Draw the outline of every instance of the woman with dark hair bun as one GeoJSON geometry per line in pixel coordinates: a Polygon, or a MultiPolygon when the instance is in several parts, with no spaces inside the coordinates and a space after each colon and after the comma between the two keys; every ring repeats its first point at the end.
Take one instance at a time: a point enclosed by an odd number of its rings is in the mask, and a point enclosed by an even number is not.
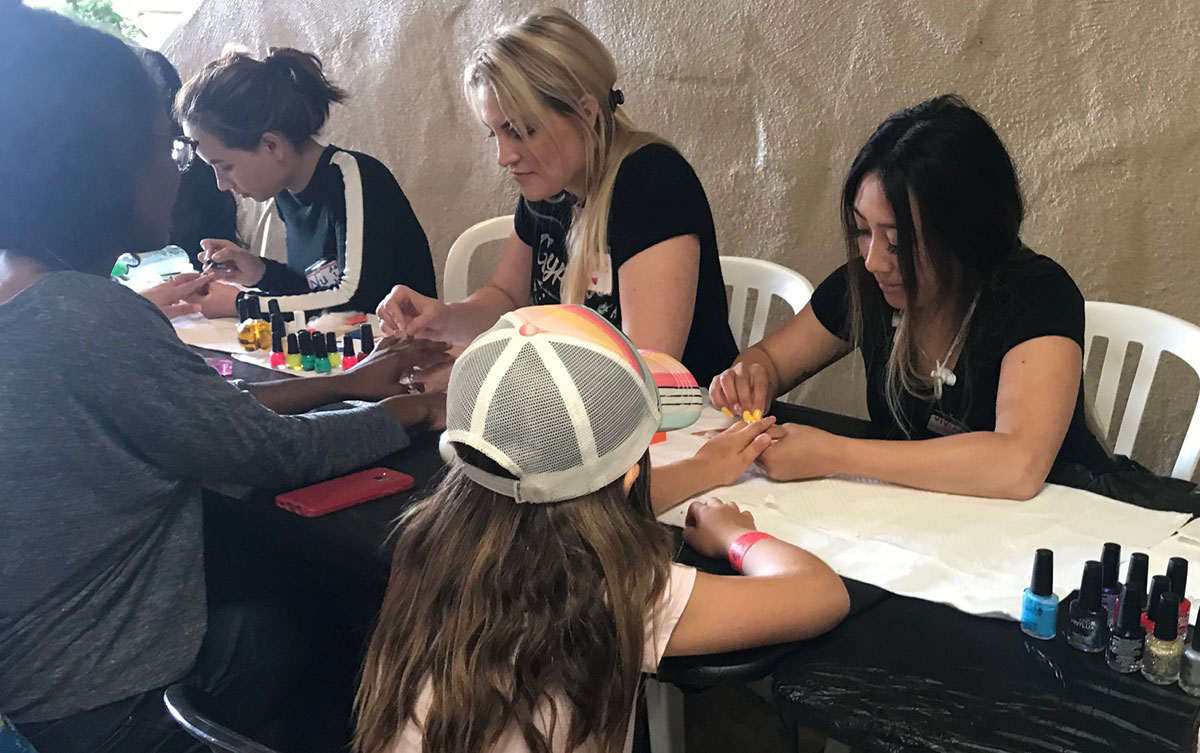
{"type": "MultiPolygon", "coordinates": [[[[286,229],[287,263],[262,258],[239,247],[232,239],[204,239],[201,260],[215,269],[218,279],[256,290],[261,297],[277,299],[282,311],[345,310],[371,313],[395,284],[409,285],[428,295],[436,295],[435,277],[427,239],[404,193],[386,166],[368,155],[318,143],[316,139],[328,119],[331,106],[347,99],[347,93],[329,81],[316,55],[291,48],[275,48],[261,61],[237,51],[213,61],[184,85],[176,100],[177,115],[201,158],[214,168],[219,188],[261,202],[272,198],[286,229]]],[[[230,287],[221,285],[211,294],[222,299],[207,302],[206,312],[233,315],[234,302],[230,287]]]]}
{"type": "Polygon", "coordinates": [[[1056,461],[1081,466],[1099,474],[1112,469],[1111,460],[1089,428],[1082,389],[1083,297],[1068,273],[1058,263],[1027,248],[1019,236],[1024,206],[1014,165],[1003,143],[986,119],[956,96],[946,94],[890,115],[871,135],[852,164],[842,190],[841,217],[847,245],[847,262],[824,281],[795,319],[740,355],[734,366],[712,380],[713,404],[732,413],[763,411],[773,399],[858,348],[867,372],[869,418],[896,442],[838,438],[810,427],[790,425],[771,430],[777,440],[760,458],[770,475],[783,480],[838,474],[867,477],[928,490],[989,497],[1025,499],[1039,492],[1056,461]]]}

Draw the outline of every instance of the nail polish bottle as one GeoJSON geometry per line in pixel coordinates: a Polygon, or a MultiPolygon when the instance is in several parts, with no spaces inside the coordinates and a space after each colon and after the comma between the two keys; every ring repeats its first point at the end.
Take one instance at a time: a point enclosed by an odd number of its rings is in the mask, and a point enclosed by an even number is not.
{"type": "MultiPolygon", "coordinates": [[[[1137,552],[1130,555],[1124,586],[1137,585],[1141,594],[1145,597],[1148,584],[1148,554],[1137,552]]],[[[1139,612],[1145,609],[1144,601],[1139,607],[1139,612]]]]}
{"type": "Polygon", "coordinates": [[[364,358],[373,352],[375,344],[373,334],[373,330],[370,324],[364,323],[361,327],[361,358],[364,358]]]}
{"type": "Polygon", "coordinates": [[[323,333],[317,332],[312,337],[312,341],[314,365],[314,370],[320,374],[328,374],[331,370],[331,365],[326,350],[326,339],[323,333]]]}
{"type": "Polygon", "coordinates": [[[1179,597],[1173,593],[1165,593],[1160,598],[1156,616],[1154,633],[1147,637],[1143,656],[1142,671],[1143,676],[1152,683],[1163,685],[1176,682],[1179,676],[1183,650],[1183,640],[1178,635],[1178,621],[1179,597]]]}
{"type": "Polygon", "coordinates": [[[1110,627],[1115,622],[1117,606],[1121,588],[1118,578],[1121,547],[1118,543],[1109,542],[1104,544],[1102,551],[1101,563],[1102,567],[1101,588],[1101,602],[1108,616],[1108,623],[1110,627]]]}
{"type": "Polygon", "coordinates": [[[1021,627],[1022,631],[1033,638],[1048,640],[1055,638],[1058,606],[1059,599],[1053,592],[1053,552],[1048,549],[1038,549],[1035,557],[1030,587],[1024,591],[1022,604],[1021,627]]]}
{"type": "Polygon", "coordinates": [[[1141,623],[1140,605],[1142,597],[1139,587],[1135,584],[1124,587],[1121,605],[1110,635],[1106,656],[1107,663],[1110,668],[1121,673],[1131,673],[1140,669],[1143,653],[1145,630],[1141,623]]]}
{"type": "Polygon", "coordinates": [[[284,352],[284,341],[282,332],[274,332],[272,336],[270,363],[271,368],[280,368],[286,366],[286,356],[284,352]]]}
{"type": "Polygon", "coordinates": [[[1200,696],[1200,629],[1193,627],[1191,633],[1190,645],[1186,645],[1181,662],[1179,682],[1179,687],[1191,696],[1200,696]]]}
{"type": "Polygon", "coordinates": [[[331,368],[335,369],[339,367],[341,362],[341,356],[338,350],[336,333],[330,332],[326,334],[326,349],[331,368]]]}
{"type": "Polygon", "coordinates": [[[298,340],[301,356],[301,367],[303,371],[312,371],[315,367],[313,356],[313,346],[311,333],[307,330],[301,330],[298,334],[298,340]]]}
{"type": "Polygon", "coordinates": [[[1155,620],[1158,614],[1158,606],[1162,595],[1171,591],[1169,579],[1164,575],[1155,575],[1151,579],[1146,609],[1142,617],[1142,624],[1148,633],[1153,633],[1155,624],[1155,620]]]}
{"type": "Polygon", "coordinates": [[[289,333],[286,341],[287,345],[286,360],[287,366],[294,370],[300,370],[302,367],[301,356],[299,348],[297,334],[295,333],[289,333]]]}
{"type": "Polygon", "coordinates": [[[349,370],[357,364],[359,358],[355,355],[354,344],[354,337],[350,334],[345,334],[343,338],[343,351],[341,361],[343,370],[349,370]]]}
{"type": "Polygon", "coordinates": [[[1085,564],[1078,596],[1069,606],[1069,625],[1067,631],[1067,641],[1072,647],[1087,653],[1098,653],[1105,650],[1108,640],[1108,627],[1107,614],[1101,603],[1101,583],[1102,567],[1100,562],[1088,560],[1085,564]]]}
{"type": "Polygon", "coordinates": [[[1186,596],[1186,590],[1188,571],[1188,560],[1181,557],[1173,557],[1169,559],[1166,574],[1170,582],[1170,591],[1180,596],[1179,629],[1179,635],[1186,639],[1190,617],[1191,603],[1186,596]]]}

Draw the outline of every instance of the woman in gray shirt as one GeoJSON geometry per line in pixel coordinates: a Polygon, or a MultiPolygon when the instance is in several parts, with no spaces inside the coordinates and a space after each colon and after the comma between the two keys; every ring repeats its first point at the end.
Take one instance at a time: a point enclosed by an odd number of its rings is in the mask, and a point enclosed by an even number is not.
{"type": "Polygon", "coordinates": [[[290,380],[240,389],[225,382],[179,339],[156,305],[107,279],[117,255],[165,246],[178,177],[192,156],[189,144],[177,138],[142,66],[121,41],[50,13],[5,5],[0,11],[0,98],[7,114],[0,120],[0,331],[20,340],[0,366],[0,707],[41,751],[168,750],[177,734],[160,701],[162,686],[183,680],[215,693],[254,698],[248,723],[266,722],[279,678],[297,657],[251,645],[279,623],[276,616],[234,605],[210,612],[205,603],[200,486],[207,479],[270,487],[297,486],[354,469],[408,445],[405,425],[441,423],[444,409],[441,396],[396,397],[399,378],[413,366],[442,358],[439,344],[395,344],[352,372],[334,377],[290,380]],[[306,415],[287,415],[351,397],[383,401],[376,406],[306,415]]]}

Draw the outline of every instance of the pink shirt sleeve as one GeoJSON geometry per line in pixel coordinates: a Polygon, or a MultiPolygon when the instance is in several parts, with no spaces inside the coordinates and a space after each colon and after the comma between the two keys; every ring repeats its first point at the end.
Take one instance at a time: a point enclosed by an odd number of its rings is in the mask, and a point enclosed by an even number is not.
{"type": "Polygon", "coordinates": [[[671,636],[690,598],[696,580],[696,569],[687,566],[671,563],[668,580],[662,596],[652,611],[647,622],[642,671],[650,673],[655,673],[662,659],[671,636]]]}

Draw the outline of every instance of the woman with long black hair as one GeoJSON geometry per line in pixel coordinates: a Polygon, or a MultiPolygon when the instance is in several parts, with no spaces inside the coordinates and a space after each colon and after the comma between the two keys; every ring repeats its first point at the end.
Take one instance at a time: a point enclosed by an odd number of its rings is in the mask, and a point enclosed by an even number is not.
{"type": "Polygon", "coordinates": [[[841,212],[849,260],[821,283],[807,306],[789,323],[740,355],[734,365],[711,382],[713,404],[737,415],[765,410],[771,400],[858,348],[868,376],[867,401],[870,418],[895,442],[839,438],[810,427],[790,425],[772,430],[777,440],[760,458],[770,475],[784,480],[837,474],[866,477],[934,491],[1004,498],[1027,498],[1038,492],[1057,459],[1102,472],[1109,464],[1108,456],[1088,427],[1082,391],[1083,297],[1068,273],[1054,261],[1027,248],[1019,236],[1024,206],[1014,165],[1004,145],[986,119],[956,96],[940,96],[891,115],[877,128],[854,160],[843,188],[841,212]]]}

